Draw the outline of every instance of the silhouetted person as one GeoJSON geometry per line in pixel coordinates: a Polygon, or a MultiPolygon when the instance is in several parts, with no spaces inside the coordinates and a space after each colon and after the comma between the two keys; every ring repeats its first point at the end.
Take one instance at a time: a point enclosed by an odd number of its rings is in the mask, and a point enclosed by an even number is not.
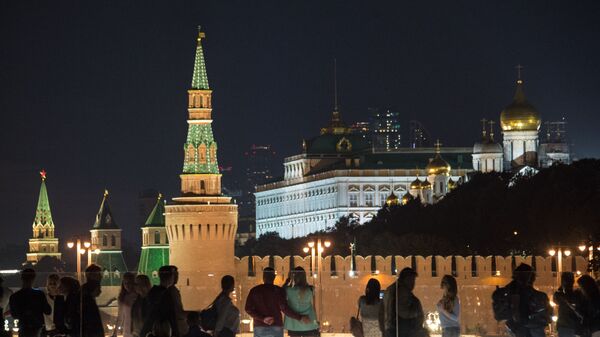
{"type": "Polygon", "coordinates": [[[442,330],[442,337],[456,337],[460,336],[460,302],[458,296],[458,289],[456,279],[451,275],[444,275],[441,282],[441,287],[443,290],[443,294],[442,299],[438,302],[437,307],[439,313],[440,323],[442,330]]]}
{"type": "MultiPolygon", "coordinates": [[[[115,326],[122,327],[123,337],[133,337],[132,322],[132,309],[134,303],[139,296],[135,290],[135,274],[132,272],[126,272],[123,276],[120,292],[117,298],[118,308],[117,320],[115,326]]],[[[114,329],[113,336],[117,337],[117,329],[114,329]]]]}
{"type": "Polygon", "coordinates": [[[406,267],[401,271],[396,282],[395,282],[387,288],[384,296],[385,308],[385,314],[386,336],[408,337],[417,334],[423,329],[424,315],[421,302],[413,293],[416,281],[417,273],[411,268],[406,267]]]}
{"type": "Polygon", "coordinates": [[[592,277],[588,275],[582,275],[577,281],[583,297],[583,303],[582,308],[583,310],[585,335],[593,337],[600,337],[600,292],[596,283],[592,277]]]}
{"type": "Polygon", "coordinates": [[[34,269],[23,269],[21,273],[22,288],[11,296],[9,302],[9,306],[13,317],[19,320],[18,325],[20,337],[40,337],[44,325],[44,314],[49,315],[52,310],[46,299],[45,294],[40,290],[33,288],[33,283],[36,275],[34,269]]]}
{"type": "Polygon", "coordinates": [[[561,287],[554,293],[553,298],[554,302],[558,305],[558,317],[556,325],[559,337],[572,337],[582,334],[583,315],[581,311],[582,300],[580,292],[574,292],[574,284],[575,280],[573,272],[563,272],[561,275],[561,287]]]}
{"type": "Polygon", "coordinates": [[[224,275],[221,280],[221,286],[222,290],[215,300],[214,305],[217,310],[217,318],[214,336],[217,337],[231,337],[237,334],[240,321],[240,314],[238,308],[233,303],[230,297],[235,288],[235,282],[233,277],[229,275],[224,275]]]}
{"type": "Polygon", "coordinates": [[[102,271],[101,267],[95,264],[90,264],[85,270],[85,275],[86,283],[92,281],[94,281],[100,284],[102,280],[102,271]]]}
{"type": "Polygon", "coordinates": [[[81,293],[82,329],[83,337],[104,337],[104,328],[98,306],[95,299],[101,294],[101,287],[100,283],[94,279],[89,280],[81,287],[81,293]]]}
{"type": "Polygon", "coordinates": [[[280,287],[273,284],[276,276],[273,268],[268,267],[263,269],[263,284],[253,287],[249,293],[246,301],[245,310],[254,320],[254,337],[283,337],[283,325],[282,312],[295,319],[300,320],[304,317],[289,308],[287,302],[285,291],[280,287]]]}
{"type": "Polygon", "coordinates": [[[13,293],[11,289],[7,287],[4,286],[4,280],[1,276],[0,279],[0,316],[3,318],[5,314],[6,314],[10,311],[9,308],[9,299],[10,297],[13,293]]]}
{"type": "Polygon", "coordinates": [[[60,280],[59,291],[65,299],[64,310],[62,314],[63,318],[62,325],[65,327],[63,332],[69,336],[80,336],[81,321],[80,302],[80,286],[79,281],[71,277],[62,277],[60,280]]]}
{"type": "Polygon", "coordinates": [[[184,336],[187,332],[187,326],[185,313],[182,305],[180,292],[175,286],[178,281],[178,271],[176,266],[162,266],[159,270],[159,277],[160,281],[159,285],[153,286],[149,292],[147,298],[152,309],[148,317],[144,320],[144,324],[140,336],[144,337],[152,329],[154,322],[168,322],[171,330],[171,335],[179,337],[184,336]]]}
{"type": "Polygon", "coordinates": [[[148,299],[148,294],[152,287],[150,280],[147,275],[140,274],[135,277],[135,286],[134,288],[138,296],[133,304],[132,309],[132,334],[137,337],[140,337],[142,328],[144,324],[144,320],[150,313],[152,309],[148,299]]]}
{"type": "Polygon", "coordinates": [[[363,327],[363,333],[364,337],[382,337],[384,330],[384,309],[383,302],[380,298],[381,286],[379,281],[372,277],[367,283],[365,290],[365,294],[359,297],[358,302],[358,311],[363,327]]]}

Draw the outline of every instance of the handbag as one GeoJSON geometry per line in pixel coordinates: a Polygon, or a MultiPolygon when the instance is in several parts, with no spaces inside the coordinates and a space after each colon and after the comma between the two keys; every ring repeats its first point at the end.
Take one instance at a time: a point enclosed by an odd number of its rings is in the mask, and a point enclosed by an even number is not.
{"type": "Polygon", "coordinates": [[[351,332],[354,337],[364,337],[364,333],[363,326],[362,322],[358,319],[360,311],[360,306],[359,306],[356,317],[351,317],[350,320],[350,328],[351,332]]]}

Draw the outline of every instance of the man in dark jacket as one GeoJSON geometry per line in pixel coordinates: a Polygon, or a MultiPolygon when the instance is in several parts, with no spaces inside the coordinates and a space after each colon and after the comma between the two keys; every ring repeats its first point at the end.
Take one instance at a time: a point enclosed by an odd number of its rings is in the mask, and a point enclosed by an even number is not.
{"type": "Polygon", "coordinates": [[[283,327],[282,312],[286,315],[297,320],[310,321],[309,317],[300,315],[288,307],[285,292],[281,287],[274,285],[275,275],[275,269],[268,267],[263,269],[263,284],[256,286],[250,290],[246,301],[245,310],[254,320],[254,337],[270,336],[277,337],[283,337],[283,327]]]}
{"type": "Polygon", "coordinates": [[[573,272],[563,272],[561,275],[561,287],[554,293],[553,298],[554,302],[558,305],[558,319],[556,324],[559,337],[573,337],[576,335],[582,335],[583,325],[583,314],[582,309],[583,300],[578,292],[574,292],[574,283],[575,281],[573,272]]]}
{"type": "Polygon", "coordinates": [[[19,337],[40,337],[44,325],[44,314],[49,315],[52,310],[46,299],[45,295],[42,291],[33,288],[33,283],[36,275],[34,269],[24,269],[21,273],[22,288],[10,297],[9,304],[12,316],[16,319],[18,319],[19,337]]]}
{"type": "Polygon", "coordinates": [[[148,294],[147,298],[152,308],[150,314],[146,318],[140,335],[144,336],[151,331],[155,322],[166,321],[170,324],[173,337],[180,337],[185,335],[188,331],[187,321],[185,313],[183,309],[180,292],[175,286],[178,280],[178,271],[176,266],[162,266],[159,270],[159,277],[160,281],[159,285],[153,286],[148,294]]]}

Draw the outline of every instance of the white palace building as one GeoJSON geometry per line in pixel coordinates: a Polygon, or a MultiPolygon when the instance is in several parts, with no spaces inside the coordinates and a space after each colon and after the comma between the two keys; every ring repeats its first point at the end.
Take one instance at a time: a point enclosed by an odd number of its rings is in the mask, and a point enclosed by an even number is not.
{"type": "Polygon", "coordinates": [[[341,120],[339,110],[335,107],[330,125],[322,129],[319,136],[303,142],[303,150],[301,154],[285,158],[283,180],[257,186],[256,199],[256,233],[257,237],[269,232],[276,232],[283,238],[301,237],[311,233],[332,227],[344,215],[361,224],[371,220],[384,205],[390,207],[407,203],[412,199],[417,199],[424,204],[433,204],[440,200],[456,186],[468,180],[469,175],[475,172],[519,171],[524,167],[545,167],[557,162],[570,163],[568,148],[539,144],[538,136],[541,122],[538,112],[524,97],[523,82],[519,77],[513,102],[503,110],[500,117],[503,139],[503,143],[495,142],[491,122],[489,132],[484,125],[482,140],[469,147],[441,147],[438,141],[435,148],[407,148],[379,152],[370,146],[363,135],[352,133],[341,120]]]}

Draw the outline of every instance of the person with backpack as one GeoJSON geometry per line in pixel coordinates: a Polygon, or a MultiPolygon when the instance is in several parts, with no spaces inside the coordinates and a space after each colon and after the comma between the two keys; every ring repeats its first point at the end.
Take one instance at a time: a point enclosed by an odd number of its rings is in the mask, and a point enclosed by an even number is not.
{"type": "Polygon", "coordinates": [[[188,328],[179,290],[175,286],[178,281],[178,271],[175,266],[167,265],[159,268],[159,284],[152,287],[148,293],[147,298],[151,311],[145,320],[141,331],[140,336],[146,336],[152,329],[155,322],[161,321],[169,322],[172,336],[180,337],[186,335],[188,328]]]}
{"type": "Polygon", "coordinates": [[[441,281],[441,287],[444,292],[442,298],[437,305],[437,309],[439,314],[440,324],[442,328],[442,337],[456,337],[460,336],[460,302],[457,293],[457,283],[455,278],[451,275],[444,275],[441,281]]]}
{"type": "Polygon", "coordinates": [[[558,316],[556,324],[559,337],[573,337],[582,335],[583,321],[584,316],[581,313],[582,297],[579,292],[574,292],[574,284],[575,280],[573,272],[563,272],[561,275],[561,284],[559,289],[553,294],[553,301],[558,305],[558,316]]]}
{"type": "Polygon", "coordinates": [[[298,320],[308,319],[308,316],[303,316],[290,309],[287,303],[285,292],[282,288],[274,284],[276,275],[274,269],[270,267],[263,268],[263,284],[253,287],[248,294],[245,307],[245,311],[254,319],[254,337],[283,337],[283,325],[282,312],[288,316],[298,320]]]}
{"type": "Polygon", "coordinates": [[[412,293],[415,287],[417,274],[412,268],[406,267],[400,273],[397,280],[386,289],[384,296],[385,317],[386,337],[404,337],[423,336],[428,334],[423,328],[424,318],[424,312],[420,300],[412,293]]]}
{"type": "Polygon", "coordinates": [[[235,288],[235,281],[232,275],[224,275],[221,280],[221,286],[222,290],[213,302],[214,307],[216,310],[216,321],[214,331],[214,337],[233,337],[238,333],[240,321],[240,313],[238,308],[234,305],[230,296],[233,292],[235,288]]]}
{"type": "Polygon", "coordinates": [[[550,306],[548,297],[545,293],[538,291],[533,287],[535,280],[535,273],[530,265],[522,263],[513,271],[512,281],[506,287],[499,289],[493,294],[494,306],[494,311],[496,318],[506,319],[506,327],[517,337],[545,337],[545,327],[551,322],[552,310],[550,306]],[[498,304],[497,293],[502,292],[505,298],[501,306],[498,304]],[[508,317],[500,317],[497,311],[501,311],[508,317]]]}
{"type": "Polygon", "coordinates": [[[19,337],[40,337],[45,323],[44,315],[48,315],[53,311],[48,303],[45,295],[41,290],[33,288],[33,284],[36,276],[34,269],[26,268],[21,273],[22,288],[10,296],[9,305],[12,316],[16,319],[18,319],[19,337]]]}
{"type": "Polygon", "coordinates": [[[585,330],[584,335],[592,337],[600,337],[600,291],[594,279],[588,275],[583,275],[576,281],[583,296],[583,305],[582,305],[584,321],[583,325],[585,330]]]}

